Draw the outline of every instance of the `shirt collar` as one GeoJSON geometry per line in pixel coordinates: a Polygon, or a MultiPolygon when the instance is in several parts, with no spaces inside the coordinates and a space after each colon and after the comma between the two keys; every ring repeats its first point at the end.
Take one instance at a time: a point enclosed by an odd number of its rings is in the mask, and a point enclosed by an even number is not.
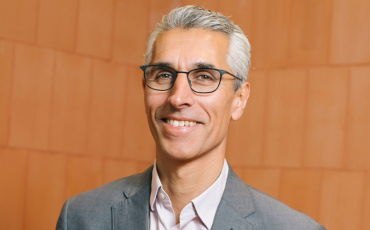
{"type": "MultiPolygon", "coordinates": [[[[206,225],[208,229],[211,229],[217,209],[222,197],[225,188],[229,170],[228,164],[225,158],[223,166],[221,173],[215,182],[206,190],[199,196],[192,200],[192,202],[202,222],[206,225]]],[[[153,167],[151,187],[150,204],[151,210],[154,211],[154,204],[157,196],[158,190],[163,186],[159,178],[156,166],[156,160],[153,167]]]]}
{"type": "Polygon", "coordinates": [[[211,229],[217,209],[222,197],[225,188],[228,175],[229,167],[225,158],[223,167],[221,173],[216,181],[205,191],[200,195],[191,201],[194,205],[199,216],[208,229],[211,229]]]}
{"type": "Polygon", "coordinates": [[[158,175],[157,169],[156,166],[156,161],[155,159],[152,173],[151,192],[150,199],[150,206],[152,211],[154,211],[154,203],[156,199],[158,191],[162,186],[162,184],[158,175]]]}

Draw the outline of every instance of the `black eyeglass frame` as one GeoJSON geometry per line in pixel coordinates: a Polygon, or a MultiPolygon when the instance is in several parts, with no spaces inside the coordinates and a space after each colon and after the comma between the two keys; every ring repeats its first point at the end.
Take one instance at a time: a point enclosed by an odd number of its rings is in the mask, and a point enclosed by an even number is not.
{"type": "Polygon", "coordinates": [[[193,69],[187,72],[185,71],[177,71],[174,69],[170,67],[161,65],[144,65],[139,67],[143,70],[144,79],[147,86],[151,89],[159,91],[166,91],[171,89],[174,85],[178,75],[178,73],[183,73],[187,74],[187,78],[189,85],[189,86],[193,92],[198,93],[204,94],[211,93],[215,92],[219,87],[219,86],[221,83],[223,74],[227,74],[226,73],[232,76],[241,81],[243,80],[227,71],[219,69],[209,68],[199,68],[193,69]],[[195,70],[199,70],[200,69],[204,69],[215,70],[219,72],[220,74],[220,78],[219,82],[217,86],[213,91],[207,92],[201,92],[197,91],[192,88],[191,81],[189,78],[189,73],[195,70]],[[153,66],[157,67],[161,67],[168,68],[172,70],[176,73],[175,78],[171,87],[167,89],[156,89],[151,87],[147,82],[147,80],[145,76],[145,72],[148,67],[153,67],[153,66]]]}

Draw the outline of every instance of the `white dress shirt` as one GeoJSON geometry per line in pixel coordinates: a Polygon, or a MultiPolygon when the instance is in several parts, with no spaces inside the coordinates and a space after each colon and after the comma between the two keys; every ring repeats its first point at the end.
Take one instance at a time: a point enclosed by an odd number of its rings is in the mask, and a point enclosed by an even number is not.
{"type": "Polygon", "coordinates": [[[205,191],[200,195],[194,199],[181,210],[179,224],[176,225],[176,220],[175,215],[170,198],[163,189],[162,184],[158,175],[155,161],[152,173],[150,203],[151,206],[149,228],[151,230],[210,230],[216,213],[217,208],[222,197],[226,184],[229,169],[225,158],[221,173],[216,181],[205,191]]]}

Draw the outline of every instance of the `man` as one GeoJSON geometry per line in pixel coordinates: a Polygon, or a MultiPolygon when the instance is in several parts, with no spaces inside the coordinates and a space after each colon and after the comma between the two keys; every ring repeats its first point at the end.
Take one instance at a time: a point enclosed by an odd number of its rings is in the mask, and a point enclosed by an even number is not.
{"type": "Polygon", "coordinates": [[[242,115],[249,96],[250,87],[246,79],[250,63],[250,45],[242,31],[225,17],[218,13],[194,6],[189,6],[176,9],[163,18],[149,38],[145,61],[146,66],[141,66],[144,73],[143,83],[146,113],[151,132],[156,142],[156,160],[153,166],[143,173],[115,181],[101,187],[70,198],[63,207],[57,226],[58,230],[88,229],[93,230],[103,229],[126,230],[148,229],[153,230],[172,229],[195,230],[235,230],[239,229],[312,230],[325,228],[310,218],[292,209],[269,196],[247,185],[238,178],[226,162],[225,155],[228,129],[230,120],[238,120],[242,115]]]}

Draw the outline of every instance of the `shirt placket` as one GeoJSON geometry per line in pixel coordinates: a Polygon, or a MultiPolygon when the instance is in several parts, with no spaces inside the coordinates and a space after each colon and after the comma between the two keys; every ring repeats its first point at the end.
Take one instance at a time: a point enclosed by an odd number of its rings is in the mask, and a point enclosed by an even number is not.
{"type": "Polygon", "coordinates": [[[172,230],[173,228],[176,224],[175,214],[173,210],[171,202],[167,194],[161,189],[160,190],[157,195],[156,206],[158,214],[158,217],[164,228],[164,229],[168,230],[170,229],[172,230]]]}

